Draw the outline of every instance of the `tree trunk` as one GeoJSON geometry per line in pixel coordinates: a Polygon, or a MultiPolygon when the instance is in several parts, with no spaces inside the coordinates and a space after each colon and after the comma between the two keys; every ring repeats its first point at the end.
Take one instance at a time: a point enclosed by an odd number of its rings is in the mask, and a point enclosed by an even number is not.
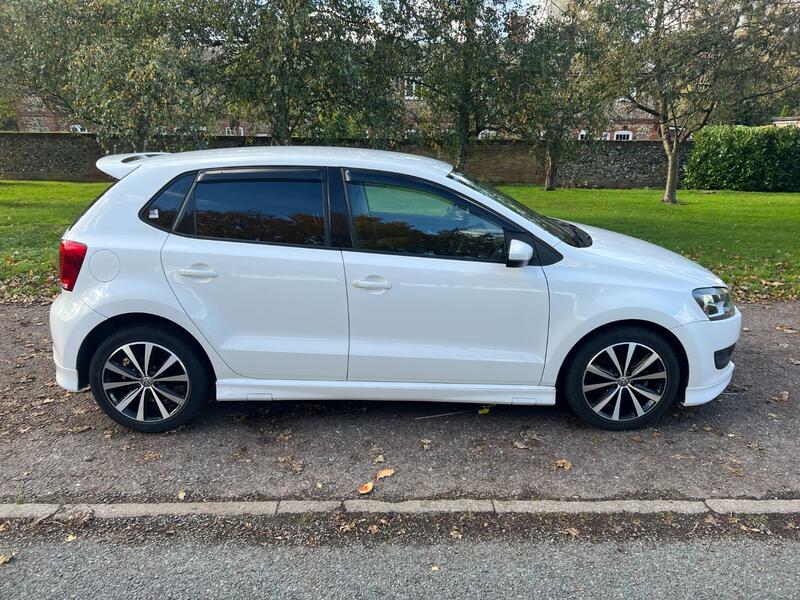
{"type": "Polygon", "coordinates": [[[463,172],[469,151],[469,112],[463,107],[458,110],[458,129],[457,133],[458,137],[458,151],[456,167],[459,170],[463,172]]]}
{"type": "Polygon", "coordinates": [[[677,143],[674,143],[671,150],[666,151],[668,163],[666,184],[662,203],[677,204],[677,188],[679,168],[679,155],[677,143]]]}
{"type": "Polygon", "coordinates": [[[558,185],[558,152],[548,144],[545,153],[545,174],[544,191],[552,191],[556,189],[558,185]]]}

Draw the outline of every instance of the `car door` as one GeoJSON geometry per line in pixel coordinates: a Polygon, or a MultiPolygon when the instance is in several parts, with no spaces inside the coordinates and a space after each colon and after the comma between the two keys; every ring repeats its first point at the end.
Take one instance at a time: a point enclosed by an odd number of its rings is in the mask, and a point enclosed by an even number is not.
{"type": "Polygon", "coordinates": [[[172,290],[191,319],[232,369],[244,377],[264,379],[346,380],[348,348],[348,319],[346,289],[341,252],[330,245],[329,221],[326,214],[327,186],[324,168],[271,168],[206,171],[199,174],[174,228],[162,248],[162,265],[172,290]]]}
{"type": "Polygon", "coordinates": [[[445,188],[408,177],[350,170],[346,172],[346,187],[352,215],[353,249],[343,251],[349,294],[350,340],[349,380],[366,381],[471,384],[539,384],[542,375],[547,339],[549,305],[547,285],[542,268],[534,264],[519,268],[506,267],[506,249],[511,237],[528,235],[500,217],[445,188]]]}

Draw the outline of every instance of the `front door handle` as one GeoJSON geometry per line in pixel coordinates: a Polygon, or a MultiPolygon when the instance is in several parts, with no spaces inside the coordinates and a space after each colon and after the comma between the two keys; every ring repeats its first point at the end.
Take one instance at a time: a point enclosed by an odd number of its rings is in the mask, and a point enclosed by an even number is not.
{"type": "Polygon", "coordinates": [[[383,279],[366,279],[362,280],[355,280],[352,285],[357,288],[368,290],[388,290],[392,287],[391,283],[383,279]]]}
{"type": "Polygon", "coordinates": [[[186,277],[199,278],[206,279],[211,278],[215,278],[219,275],[217,272],[211,269],[191,268],[179,268],[177,272],[180,275],[186,277]]]}

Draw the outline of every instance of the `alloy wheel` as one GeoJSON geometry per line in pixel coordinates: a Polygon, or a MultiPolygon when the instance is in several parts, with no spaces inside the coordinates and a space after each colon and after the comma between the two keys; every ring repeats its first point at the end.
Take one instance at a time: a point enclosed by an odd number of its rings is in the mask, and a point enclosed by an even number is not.
{"type": "Polygon", "coordinates": [[[112,405],[123,415],[140,422],[158,422],[172,417],[181,410],[189,397],[190,385],[188,374],[183,362],[170,350],[152,342],[133,342],[121,346],[111,353],[104,366],[101,380],[104,393],[112,405]]]}
{"type": "Polygon", "coordinates": [[[592,410],[601,417],[613,421],[628,421],[642,417],[654,409],[662,399],[667,386],[668,376],[664,362],[657,352],[644,344],[633,342],[622,342],[607,347],[593,357],[589,362],[583,374],[582,387],[584,399],[592,410]]]}

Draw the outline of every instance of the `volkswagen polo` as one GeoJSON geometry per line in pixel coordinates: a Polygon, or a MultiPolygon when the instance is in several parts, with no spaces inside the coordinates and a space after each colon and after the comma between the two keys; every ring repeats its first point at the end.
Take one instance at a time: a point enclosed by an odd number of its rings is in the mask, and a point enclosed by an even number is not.
{"type": "Polygon", "coordinates": [[[689,406],[711,401],[725,389],[733,374],[732,352],[739,335],[741,318],[723,281],[699,265],[654,245],[612,232],[544,216],[437,160],[398,153],[346,148],[270,147],[159,154],[112,155],[98,160],[98,168],[118,179],[65,233],[60,245],[61,292],[49,312],[57,382],[71,392],[90,387],[99,406],[117,423],[144,433],[168,430],[193,419],[209,401],[358,399],[552,405],[560,398],[585,422],[614,431],[652,424],[676,402],[689,406]]]}

